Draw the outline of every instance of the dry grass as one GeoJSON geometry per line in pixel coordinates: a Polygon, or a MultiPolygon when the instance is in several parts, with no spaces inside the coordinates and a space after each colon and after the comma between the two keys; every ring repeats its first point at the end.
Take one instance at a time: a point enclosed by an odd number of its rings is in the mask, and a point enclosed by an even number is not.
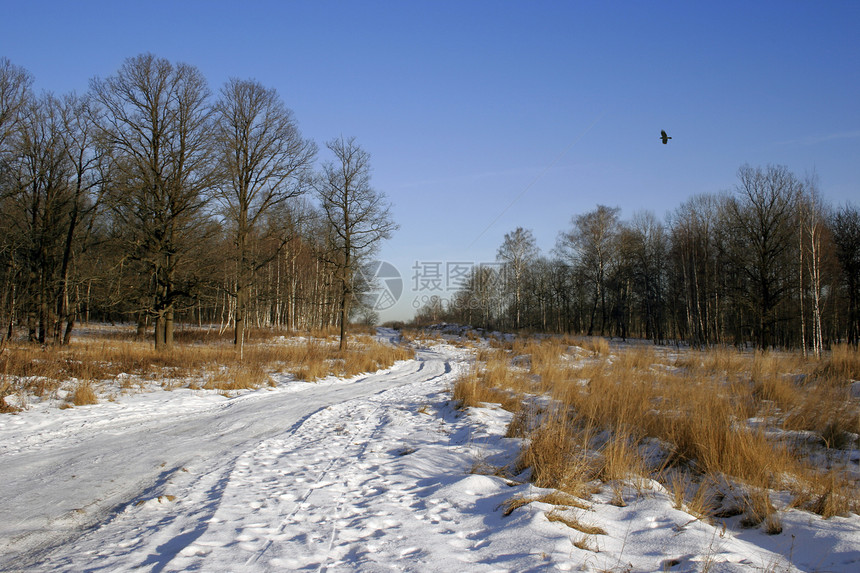
{"type": "Polygon", "coordinates": [[[521,408],[513,415],[506,431],[505,437],[510,438],[524,438],[528,436],[535,422],[535,411],[531,408],[521,408]]]}
{"type": "Polygon", "coordinates": [[[605,482],[617,480],[625,480],[634,479],[648,475],[645,461],[639,452],[637,439],[620,431],[612,433],[611,437],[601,451],[601,463],[598,474],[599,478],[605,482]]]}
{"type": "Polygon", "coordinates": [[[478,368],[473,368],[454,383],[453,397],[461,409],[472,407],[479,407],[486,403],[498,403],[505,409],[512,411],[518,410],[520,402],[512,392],[489,384],[478,368]]]}
{"type": "MultiPolygon", "coordinates": [[[[858,377],[860,362],[856,349],[838,346],[822,360],[805,358],[798,353],[747,352],[726,348],[687,352],[673,360],[646,344],[612,352],[604,339],[581,339],[577,345],[587,350],[589,358],[574,362],[564,340],[520,340],[509,345],[512,351],[490,350],[480,353],[490,380],[506,380],[491,364],[503,353],[507,364],[528,365],[529,377],[522,381],[498,383],[527,403],[512,419],[506,436],[525,438],[516,471],[530,470],[533,483],[587,498],[597,480],[615,485],[646,477],[664,481],[676,506],[702,518],[719,515],[742,515],[744,523],[774,534],[781,528],[778,513],[769,500],[769,491],[787,492],[793,505],[826,517],[860,511],[860,488],[852,475],[837,467],[825,471],[806,456],[811,446],[807,439],[799,444],[788,431],[814,432],[823,451],[856,445],[860,431],[860,403],[850,395],[850,381],[858,377]],[[551,408],[541,410],[529,405],[529,393],[537,390],[551,398],[551,408]],[[720,505],[729,488],[741,502],[734,510],[720,505]]],[[[474,403],[496,400],[486,394],[474,403]]],[[[470,381],[477,386],[480,376],[473,373],[470,381]]]]}
{"type": "Polygon", "coordinates": [[[476,363],[467,373],[459,378],[455,384],[453,391],[455,400],[459,402],[461,408],[475,407],[485,403],[499,403],[502,408],[515,413],[520,410],[522,402],[522,395],[532,386],[524,370],[514,366],[511,362],[506,351],[502,349],[480,349],[477,354],[476,363]]]}
{"type": "Polygon", "coordinates": [[[605,338],[599,337],[590,337],[586,338],[583,338],[578,341],[578,345],[595,356],[601,356],[605,357],[610,355],[610,347],[609,343],[605,338]]]}
{"type": "Polygon", "coordinates": [[[590,543],[590,536],[586,535],[577,540],[573,541],[573,545],[577,548],[581,550],[597,553],[598,549],[590,543]]]}
{"type": "Polygon", "coordinates": [[[536,501],[536,498],[514,497],[503,502],[501,506],[503,510],[503,516],[508,516],[512,513],[517,509],[524,506],[536,501]]]}
{"type": "Polygon", "coordinates": [[[558,411],[544,414],[541,422],[532,432],[517,460],[517,468],[522,471],[530,467],[532,481],[539,487],[552,488],[579,497],[586,498],[595,492],[593,482],[597,475],[598,468],[594,459],[590,456],[588,447],[592,434],[592,429],[587,427],[576,427],[573,421],[563,413],[558,411]]]}
{"type": "Polygon", "coordinates": [[[556,491],[545,495],[528,497],[516,497],[506,500],[502,505],[504,517],[509,515],[519,508],[535,502],[540,502],[555,506],[564,509],[574,508],[586,511],[590,511],[591,507],[577,497],[561,492],[556,491]]]}
{"type": "Polygon", "coordinates": [[[77,383],[68,398],[68,402],[76,406],[90,405],[98,403],[98,399],[96,394],[90,381],[83,381],[77,383]]]}
{"type": "Polygon", "coordinates": [[[846,344],[841,344],[833,347],[829,355],[822,360],[817,370],[819,375],[833,379],[839,382],[843,382],[847,380],[860,380],[860,348],[846,344]]]}
{"type": "Polygon", "coordinates": [[[606,531],[600,527],[583,523],[576,518],[553,510],[545,515],[549,522],[559,522],[574,530],[578,531],[587,535],[606,535],[606,531]]]}
{"type": "Polygon", "coordinates": [[[209,377],[204,386],[205,389],[215,389],[223,391],[233,391],[258,388],[266,384],[271,382],[271,379],[261,364],[255,363],[250,364],[240,364],[225,368],[209,377]]]}
{"type": "Polygon", "coordinates": [[[198,329],[183,332],[176,345],[169,351],[156,352],[151,343],[136,339],[132,331],[108,331],[73,341],[71,345],[42,347],[28,344],[10,344],[0,355],[0,412],[10,412],[14,410],[4,398],[11,395],[55,397],[63,382],[74,379],[88,381],[117,380],[122,391],[132,389],[132,381],[161,381],[164,388],[170,390],[179,384],[225,392],[257,388],[275,383],[270,374],[278,372],[292,373],[299,379],[311,381],[330,375],[349,376],[390,367],[396,361],[413,357],[415,351],[378,342],[367,335],[351,336],[349,351],[338,351],[336,339],[307,337],[303,339],[284,338],[285,332],[249,331],[241,359],[227,334],[198,329]]]}
{"type": "Polygon", "coordinates": [[[355,339],[348,350],[344,352],[338,352],[337,356],[342,362],[342,368],[340,375],[349,377],[368,372],[372,372],[389,367],[398,361],[414,358],[414,351],[401,346],[393,346],[377,342],[367,335],[355,339]]]}

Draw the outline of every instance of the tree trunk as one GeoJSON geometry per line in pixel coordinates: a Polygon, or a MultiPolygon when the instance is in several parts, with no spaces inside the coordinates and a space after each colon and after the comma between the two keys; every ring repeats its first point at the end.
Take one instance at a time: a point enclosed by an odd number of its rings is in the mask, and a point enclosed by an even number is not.
{"type": "Polygon", "coordinates": [[[175,323],[174,322],[174,309],[172,303],[168,307],[165,313],[164,330],[164,341],[165,349],[168,350],[173,348],[175,323]]]}
{"type": "Polygon", "coordinates": [[[164,319],[161,313],[160,313],[155,316],[154,335],[154,343],[156,351],[164,350],[165,345],[165,338],[164,319]]]}

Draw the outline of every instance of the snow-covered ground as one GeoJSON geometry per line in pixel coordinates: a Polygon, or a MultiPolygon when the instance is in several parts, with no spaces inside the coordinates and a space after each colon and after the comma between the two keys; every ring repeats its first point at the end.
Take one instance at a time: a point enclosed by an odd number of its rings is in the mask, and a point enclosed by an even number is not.
{"type": "Polygon", "coordinates": [[[493,407],[458,412],[450,401],[450,387],[472,358],[468,352],[439,342],[419,349],[416,359],[398,363],[388,370],[347,380],[329,379],[311,385],[284,378],[275,386],[229,398],[204,390],[155,391],[121,396],[113,402],[64,410],[43,406],[0,418],[0,570],[11,571],[366,571],[536,571],[559,570],[610,571],[860,571],[860,518],[855,516],[826,519],[793,509],[780,512],[784,533],[770,536],[757,529],[741,529],[733,519],[712,526],[672,507],[671,499],[656,482],[626,492],[624,508],[610,503],[615,494],[608,488],[587,502],[587,509],[560,509],[542,502],[527,503],[505,516],[505,501],[541,496],[545,491],[501,477],[473,473],[476,468],[508,465],[516,456],[520,440],[503,438],[511,414],[493,407]],[[606,533],[586,535],[548,517],[561,516],[601,528],[606,533]]]}

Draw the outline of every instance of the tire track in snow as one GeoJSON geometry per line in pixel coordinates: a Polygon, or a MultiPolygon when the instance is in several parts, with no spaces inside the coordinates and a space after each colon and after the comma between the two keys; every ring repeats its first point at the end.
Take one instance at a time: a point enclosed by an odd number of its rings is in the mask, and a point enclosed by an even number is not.
{"type": "MultiPolygon", "coordinates": [[[[270,436],[297,435],[309,418],[327,407],[360,398],[364,399],[401,385],[425,382],[443,376],[452,369],[443,356],[422,350],[416,360],[400,363],[388,371],[363,377],[349,383],[316,385],[301,392],[262,391],[178,416],[152,416],[148,422],[138,415],[121,417],[114,423],[100,419],[98,424],[57,428],[37,442],[5,457],[0,480],[12,484],[4,501],[0,501],[0,517],[7,525],[0,524],[0,570],[15,570],[51,562],[52,568],[72,570],[74,547],[122,525],[136,509],[134,502],[157,496],[170,482],[181,481],[190,498],[177,500],[185,511],[199,516],[200,527],[193,531],[176,531],[173,541],[166,539],[170,524],[164,523],[156,536],[144,522],[142,537],[149,535],[164,551],[177,553],[203,535],[220,506],[224,492],[239,471],[243,455],[270,436]],[[63,439],[73,430],[82,433],[73,440],[63,439]]],[[[322,444],[327,437],[318,434],[305,436],[304,447],[322,444]]],[[[145,539],[127,549],[138,551],[147,544],[145,539]]],[[[148,566],[165,567],[168,561],[149,562],[148,566]]]]}

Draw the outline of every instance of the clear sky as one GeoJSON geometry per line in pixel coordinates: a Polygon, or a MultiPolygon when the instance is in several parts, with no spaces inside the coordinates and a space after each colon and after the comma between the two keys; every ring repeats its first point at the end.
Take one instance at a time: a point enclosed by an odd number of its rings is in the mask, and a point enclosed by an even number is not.
{"type": "Polygon", "coordinates": [[[84,92],[91,77],[115,74],[124,59],[144,52],[198,66],[216,92],[228,77],[252,78],[278,90],[305,134],[320,144],[339,135],[352,136],[372,155],[373,185],[390,197],[400,229],[379,254],[399,269],[405,284],[399,305],[383,314],[383,319],[408,316],[415,300],[429,291],[413,290],[416,275],[427,278],[433,263],[492,262],[505,234],[520,226],[532,230],[545,254],[573,217],[602,204],[621,207],[623,219],[648,208],[661,218],[694,194],[733,189],[740,165],[784,165],[800,176],[816,172],[824,198],[835,204],[860,203],[860,1],[627,2],[455,1],[220,1],[210,0],[86,1],[0,0],[0,54],[34,74],[38,90],[84,92]],[[665,146],[657,139],[662,128],[674,138],[665,146]]]}

